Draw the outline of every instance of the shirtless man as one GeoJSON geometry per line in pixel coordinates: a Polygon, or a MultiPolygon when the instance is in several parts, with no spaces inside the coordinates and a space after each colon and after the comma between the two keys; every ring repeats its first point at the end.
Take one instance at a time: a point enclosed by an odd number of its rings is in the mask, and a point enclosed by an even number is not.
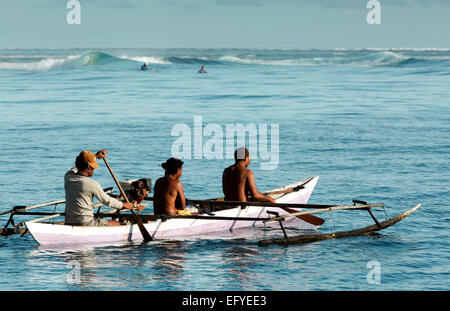
{"type": "Polygon", "coordinates": [[[175,158],[171,158],[161,165],[165,170],[165,176],[158,179],[155,184],[154,189],[153,206],[154,204],[154,215],[158,214],[177,215],[177,211],[184,210],[186,203],[182,184],[179,180],[182,174],[182,168],[183,162],[180,160],[175,158]]]}
{"type": "Polygon", "coordinates": [[[235,160],[235,164],[232,165],[224,170],[222,178],[222,184],[225,197],[225,201],[254,201],[275,203],[274,199],[259,192],[256,187],[254,174],[251,170],[247,168],[251,163],[249,151],[246,148],[242,147],[236,150],[234,154],[235,160]]]}

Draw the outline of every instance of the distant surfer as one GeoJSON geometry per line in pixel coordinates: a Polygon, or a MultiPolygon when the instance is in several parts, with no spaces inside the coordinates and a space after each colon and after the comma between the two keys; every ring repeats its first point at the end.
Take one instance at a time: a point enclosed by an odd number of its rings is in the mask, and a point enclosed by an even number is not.
{"type": "Polygon", "coordinates": [[[202,73],[207,73],[204,66],[202,66],[200,70],[197,72],[202,73]]]}
{"type": "Polygon", "coordinates": [[[140,67],[141,71],[145,71],[148,70],[148,67],[146,63],[145,63],[140,67]]]}

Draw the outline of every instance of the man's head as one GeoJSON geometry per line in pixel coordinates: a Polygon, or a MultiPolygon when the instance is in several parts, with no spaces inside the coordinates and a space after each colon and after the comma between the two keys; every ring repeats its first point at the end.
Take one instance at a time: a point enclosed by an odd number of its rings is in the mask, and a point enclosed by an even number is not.
{"type": "Polygon", "coordinates": [[[181,176],[182,172],[182,165],[185,163],[179,159],[175,158],[171,158],[166,161],[166,162],[161,164],[161,166],[165,169],[166,175],[175,175],[179,178],[181,176]]]}
{"type": "Polygon", "coordinates": [[[244,161],[244,163],[246,167],[250,165],[250,155],[248,149],[244,147],[241,147],[237,149],[234,154],[235,162],[236,163],[241,162],[239,161],[244,161]]]}
{"type": "Polygon", "coordinates": [[[79,172],[85,172],[89,175],[87,176],[92,176],[94,172],[94,169],[99,167],[100,165],[96,162],[96,158],[95,154],[89,151],[85,150],[84,149],[77,157],[75,163],[76,167],[79,172]]]}

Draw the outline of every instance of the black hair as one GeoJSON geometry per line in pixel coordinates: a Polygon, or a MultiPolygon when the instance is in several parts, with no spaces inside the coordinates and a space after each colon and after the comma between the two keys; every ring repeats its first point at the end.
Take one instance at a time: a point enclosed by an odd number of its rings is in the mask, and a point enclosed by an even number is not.
{"type": "Polygon", "coordinates": [[[89,168],[89,164],[80,156],[77,156],[75,163],[76,166],[78,171],[82,171],[89,168]]]}
{"type": "Polygon", "coordinates": [[[179,168],[181,168],[184,163],[184,162],[179,159],[175,158],[171,158],[166,161],[166,162],[161,164],[161,165],[165,170],[167,174],[172,175],[176,174],[177,173],[179,168]]]}

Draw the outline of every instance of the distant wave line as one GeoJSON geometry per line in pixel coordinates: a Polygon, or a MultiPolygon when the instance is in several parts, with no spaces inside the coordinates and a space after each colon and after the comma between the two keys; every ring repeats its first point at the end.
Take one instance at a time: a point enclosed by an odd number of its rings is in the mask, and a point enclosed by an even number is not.
{"type": "Polygon", "coordinates": [[[44,71],[55,69],[70,69],[91,66],[97,66],[112,65],[129,62],[136,63],[146,63],[156,65],[246,65],[281,66],[358,66],[378,67],[387,66],[400,66],[419,65],[428,63],[450,65],[450,54],[439,55],[439,53],[418,53],[406,53],[399,50],[380,50],[374,49],[370,51],[342,50],[334,50],[330,53],[319,52],[297,53],[281,53],[271,52],[261,53],[254,50],[247,53],[230,53],[230,50],[225,50],[221,53],[216,53],[204,55],[198,55],[198,50],[192,55],[128,55],[124,54],[117,56],[97,51],[80,54],[63,55],[37,54],[0,54],[0,69],[13,70],[44,71]]]}

